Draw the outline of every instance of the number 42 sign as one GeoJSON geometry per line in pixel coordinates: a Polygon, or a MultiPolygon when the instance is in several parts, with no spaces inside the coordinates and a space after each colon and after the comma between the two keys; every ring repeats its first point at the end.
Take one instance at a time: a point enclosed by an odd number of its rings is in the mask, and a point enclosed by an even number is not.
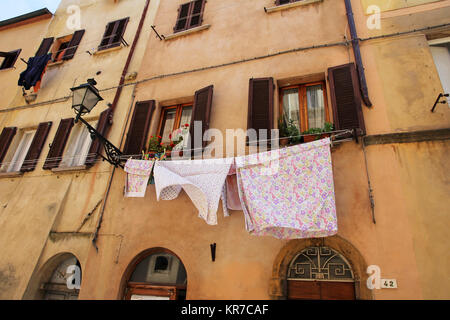
{"type": "Polygon", "coordinates": [[[367,287],[372,290],[375,289],[393,289],[397,288],[397,283],[396,279],[381,279],[381,271],[379,267],[380,266],[372,265],[368,267],[367,272],[370,275],[367,280],[367,287]]]}

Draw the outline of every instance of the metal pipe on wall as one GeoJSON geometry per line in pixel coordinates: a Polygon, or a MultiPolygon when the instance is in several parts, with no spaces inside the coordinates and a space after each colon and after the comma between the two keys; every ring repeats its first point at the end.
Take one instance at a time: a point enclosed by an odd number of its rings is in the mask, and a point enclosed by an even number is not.
{"type": "Polygon", "coordinates": [[[368,89],[362,60],[359,43],[360,39],[358,37],[355,23],[351,4],[351,0],[344,0],[345,2],[347,17],[351,35],[351,40],[357,68],[360,85],[361,95],[364,103],[367,107],[371,107],[372,104],[369,98],[368,89]]]}

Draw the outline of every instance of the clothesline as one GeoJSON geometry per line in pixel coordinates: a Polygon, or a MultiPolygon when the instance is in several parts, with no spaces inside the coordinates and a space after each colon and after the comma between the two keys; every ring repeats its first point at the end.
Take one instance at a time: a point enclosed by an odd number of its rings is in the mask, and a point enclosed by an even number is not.
{"type": "Polygon", "coordinates": [[[217,217],[219,201],[222,201],[223,213],[226,217],[230,215],[228,210],[243,211],[245,220],[245,228],[250,234],[258,236],[272,236],[279,239],[319,238],[335,235],[337,231],[337,222],[330,147],[331,137],[305,144],[300,144],[283,149],[280,154],[275,154],[276,166],[267,165],[266,161],[255,154],[240,157],[223,159],[209,159],[204,162],[188,161],[147,161],[128,159],[124,169],[126,173],[124,196],[128,198],[144,198],[151,175],[157,200],[175,200],[183,189],[198,211],[198,217],[203,218],[208,225],[218,225],[217,217]]]}

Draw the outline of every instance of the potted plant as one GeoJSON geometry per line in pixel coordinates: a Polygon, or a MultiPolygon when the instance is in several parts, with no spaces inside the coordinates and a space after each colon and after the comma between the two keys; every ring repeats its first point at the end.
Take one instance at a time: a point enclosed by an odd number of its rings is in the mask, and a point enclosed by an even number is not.
{"type": "Polygon", "coordinates": [[[303,141],[306,142],[311,142],[320,139],[320,135],[323,131],[323,129],[319,128],[310,128],[310,129],[303,132],[301,133],[305,136],[303,136],[303,141]]]}
{"type": "Polygon", "coordinates": [[[289,142],[289,133],[288,126],[286,122],[283,116],[283,118],[279,120],[278,126],[279,132],[279,144],[282,146],[286,146],[289,142]]]}
{"type": "Polygon", "coordinates": [[[292,119],[288,121],[290,122],[289,123],[287,127],[288,135],[290,137],[289,139],[289,143],[291,144],[295,144],[301,142],[301,138],[299,129],[297,127],[292,119]]]}
{"type": "Polygon", "coordinates": [[[330,131],[331,133],[334,129],[334,125],[333,124],[329,122],[325,122],[323,130],[324,133],[321,135],[321,139],[322,138],[330,137],[330,131]]]}

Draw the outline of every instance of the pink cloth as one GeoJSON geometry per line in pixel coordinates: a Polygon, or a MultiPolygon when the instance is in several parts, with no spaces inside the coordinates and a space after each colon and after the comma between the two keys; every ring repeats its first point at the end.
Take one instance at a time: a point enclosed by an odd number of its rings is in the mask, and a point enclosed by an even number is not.
{"type": "Polygon", "coordinates": [[[228,175],[226,179],[226,194],[227,208],[230,210],[242,211],[242,207],[241,202],[239,195],[238,187],[237,178],[236,174],[232,175],[228,175]]]}
{"type": "Polygon", "coordinates": [[[330,146],[330,138],[282,149],[236,158],[239,193],[242,201],[247,230],[254,235],[264,236],[269,235],[281,239],[293,239],[331,236],[337,233],[337,223],[330,146]]]}
{"type": "Polygon", "coordinates": [[[154,161],[138,160],[129,159],[126,163],[124,169],[127,173],[126,180],[125,193],[125,197],[145,197],[146,190],[148,183],[149,178],[153,167],[154,161]]]}

